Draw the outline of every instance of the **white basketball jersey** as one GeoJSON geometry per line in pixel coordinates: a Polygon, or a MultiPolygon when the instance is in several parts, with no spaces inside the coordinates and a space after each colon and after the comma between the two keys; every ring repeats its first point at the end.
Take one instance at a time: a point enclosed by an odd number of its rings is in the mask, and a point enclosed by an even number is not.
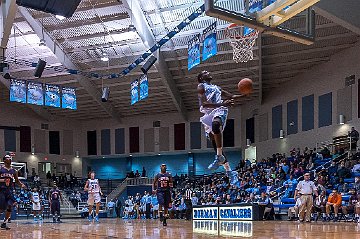
{"type": "Polygon", "coordinates": [[[40,202],[40,196],[38,192],[32,192],[33,201],[36,203],[40,202]]]}
{"type": "Polygon", "coordinates": [[[98,179],[93,179],[95,180],[89,179],[88,178],[89,184],[88,183],[89,192],[96,192],[98,193],[100,191],[99,186],[98,179]]]}

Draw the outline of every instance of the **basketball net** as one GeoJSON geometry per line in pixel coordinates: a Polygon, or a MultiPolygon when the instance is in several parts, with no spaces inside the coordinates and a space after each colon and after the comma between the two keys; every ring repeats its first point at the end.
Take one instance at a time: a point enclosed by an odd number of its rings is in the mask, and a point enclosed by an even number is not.
{"type": "Polygon", "coordinates": [[[230,39],[230,45],[232,46],[233,50],[233,59],[236,63],[243,62],[249,62],[247,61],[253,60],[253,47],[255,44],[255,42],[258,37],[259,31],[235,24],[230,24],[225,30],[225,36],[230,39]],[[248,32],[246,32],[250,30],[252,31],[248,32]]]}

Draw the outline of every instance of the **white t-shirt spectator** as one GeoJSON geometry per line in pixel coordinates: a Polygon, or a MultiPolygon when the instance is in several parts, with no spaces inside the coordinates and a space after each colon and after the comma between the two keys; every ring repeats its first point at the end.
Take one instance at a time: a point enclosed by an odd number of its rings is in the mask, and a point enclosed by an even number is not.
{"type": "Polygon", "coordinates": [[[357,164],[353,166],[352,171],[352,172],[356,173],[354,172],[360,172],[360,164],[357,164]]]}

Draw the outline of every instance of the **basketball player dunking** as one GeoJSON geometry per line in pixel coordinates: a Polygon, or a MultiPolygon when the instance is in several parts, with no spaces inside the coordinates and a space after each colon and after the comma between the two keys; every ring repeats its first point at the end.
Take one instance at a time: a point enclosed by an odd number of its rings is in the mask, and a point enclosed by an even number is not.
{"type": "Polygon", "coordinates": [[[212,76],[208,71],[202,71],[198,76],[198,85],[197,89],[200,107],[200,112],[205,114],[199,119],[204,126],[208,139],[211,141],[216,153],[215,160],[207,168],[211,170],[216,170],[221,165],[223,165],[230,180],[230,185],[236,185],[238,182],[238,174],[236,171],[232,171],[223,151],[222,140],[223,142],[223,131],[225,127],[228,113],[228,107],[233,106],[234,104],[234,99],[242,97],[245,95],[235,95],[223,90],[216,85],[211,84],[212,76]]]}
{"type": "Polygon", "coordinates": [[[166,219],[169,218],[168,209],[170,207],[171,201],[171,189],[173,186],[173,179],[171,174],[167,172],[166,171],[167,168],[165,163],[160,166],[161,172],[156,175],[153,184],[153,188],[154,192],[156,190],[159,205],[160,221],[162,221],[163,222],[163,226],[167,226],[167,223],[166,219]],[[163,211],[164,209],[164,213],[163,215],[163,211]]]}
{"type": "Polygon", "coordinates": [[[84,189],[86,191],[88,191],[88,197],[89,215],[88,220],[91,221],[92,219],[92,215],[93,205],[95,201],[96,207],[96,211],[95,218],[94,218],[96,222],[99,222],[99,215],[98,217],[100,207],[101,197],[102,194],[100,186],[98,179],[95,179],[95,172],[91,172],[90,175],[90,179],[87,180],[84,189]]]}
{"type": "Polygon", "coordinates": [[[8,230],[10,229],[6,224],[10,219],[11,214],[14,203],[15,203],[13,194],[14,182],[20,186],[22,188],[27,188],[24,184],[19,181],[18,176],[18,172],[13,168],[11,166],[12,157],[6,154],[3,158],[4,164],[5,165],[0,167],[0,211],[1,213],[5,211],[6,209],[6,211],[3,223],[1,225],[1,229],[5,229],[8,230]]]}

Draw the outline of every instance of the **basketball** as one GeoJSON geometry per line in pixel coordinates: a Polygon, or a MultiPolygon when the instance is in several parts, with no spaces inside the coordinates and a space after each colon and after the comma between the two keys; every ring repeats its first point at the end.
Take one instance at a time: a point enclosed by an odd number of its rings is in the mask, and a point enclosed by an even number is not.
{"type": "Polygon", "coordinates": [[[252,80],[248,78],[243,78],[245,79],[240,80],[238,84],[238,89],[241,94],[245,94],[246,95],[252,93],[253,89],[253,84],[252,80]]]}

